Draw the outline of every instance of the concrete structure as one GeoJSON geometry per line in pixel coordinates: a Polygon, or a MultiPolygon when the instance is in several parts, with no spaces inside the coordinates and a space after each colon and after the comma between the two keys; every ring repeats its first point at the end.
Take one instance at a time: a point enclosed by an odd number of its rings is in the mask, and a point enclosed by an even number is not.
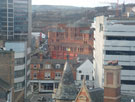
{"type": "Polygon", "coordinates": [[[86,84],[88,88],[93,88],[94,82],[94,75],[93,77],[94,70],[92,62],[88,59],[87,59],[77,68],[76,77],[76,84],[79,86],[81,86],[82,81],[84,78],[84,76],[86,80],[86,84]]]}
{"type": "Polygon", "coordinates": [[[14,52],[12,51],[7,51],[1,50],[0,53],[0,102],[15,102],[14,99],[14,52]],[[1,101],[4,100],[6,101],[1,101]]]}
{"type": "Polygon", "coordinates": [[[121,77],[121,92],[126,93],[135,93],[134,85],[135,83],[135,75],[134,77],[135,71],[135,48],[135,44],[134,46],[135,40],[135,19],[133,18],[115,18],[109,17],[109,18],[101,16],[100,17],[96,17],[94,25],[96,29],[95,31],[94,38],[95,38],[94,43],[94,60],[93,64],[95,69],[95,86],[98,87],[103,87],[104,83],[104,73],[103,66],[107,64],[108,61],[113,60],[118,60],[119,64],[120,65],[122,66],[121,77]]]}

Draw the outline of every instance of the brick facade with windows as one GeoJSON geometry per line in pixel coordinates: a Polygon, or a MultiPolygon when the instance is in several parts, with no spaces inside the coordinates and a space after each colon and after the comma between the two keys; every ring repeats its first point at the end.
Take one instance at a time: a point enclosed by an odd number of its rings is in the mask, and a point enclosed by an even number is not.
{"type": "MultiPolygon", "coordinates": [[[[36,86],[36,88],[39,87],[41,88],[37,90],[40,92],[43,92],[41,91],[48,92],[53,92],[53,88],[54,89],[58,87],[58,84],[62,76],[64,65],[66,60],[64,60],[58,59],[60,60],[54,59],[44,59],[41,61],[42,60],[36,57],[33,57],[31,63],[30,67],[31,71],[30,76],[31,74],[31,83],[33,86],[33,92],[36,86]],[[52,86],[53,87],[48,87],[48,86],[52,86]]],[[[75,65],[78,63],[74,60],[71,60],[70,63],[72,63],[72,70],[75,81],[76,79],[76,70],[75,67],[76,69],[75,65]]]]}
{"type": "Polygon", "coordinates": [[[48,42],[49,50],[51,58],[56,59],[66,59],[67,52],[70,56],[70,59],[72,59],[76,57],[77,57],[78,54],[82,54],[87,55],[92,54],[93,50],[93,30],[91,29],[87,26],[76,26],[60,24],[55,28],[49,29],[48,34],[48,42]]]}

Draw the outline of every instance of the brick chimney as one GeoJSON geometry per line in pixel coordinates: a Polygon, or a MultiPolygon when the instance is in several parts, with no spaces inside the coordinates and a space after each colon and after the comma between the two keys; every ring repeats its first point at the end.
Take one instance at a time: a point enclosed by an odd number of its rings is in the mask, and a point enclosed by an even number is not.
{"type": "Polygon", "coordinates": [[[41,53],[39,53],[40,60],[42,63],[43,58],[43,54],[41,53]]]}
{"type": "Polygon", "coordinates": [[[110,63],[109,61],[108,65],[105,65],[104,68],[104,102],[120,102],[121,96],[120,89],[121,85],[120,76],[121,70],[121,66],[118,65],[118,61],[113,61],[110,63]]]}

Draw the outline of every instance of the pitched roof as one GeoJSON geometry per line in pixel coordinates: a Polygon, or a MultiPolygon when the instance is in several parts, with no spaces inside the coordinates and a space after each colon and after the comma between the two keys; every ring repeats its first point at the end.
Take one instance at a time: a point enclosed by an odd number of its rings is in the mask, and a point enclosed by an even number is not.
{"type": "Polygon", "coordinates": [[[94,88],[96,89],[91,89],[89,92],[92,102],[104,102],[104,90],[101,88],[94,88]]]}
{"type": "Polygon", "coordinates": [[[72,72],[68,59],[65,64],[63,73],[62,78],[59,85],[58,90],[56,92],[55,98],[59,100],[75,100],[75,99],[77,95],[77,91],[74,81],[72,72]]]}
{"type": "MultiPolygon", "coordinates": [[[[54,69],[56,64],[60,64],[63,70],[64,65],[66,61],[67,60],[59,59],[43,59],[41,62],[40,59],[36,56],[35,56],[31,58],[31,64],[43,64],[50,63],[53,67],[54,69]]],[[[73,69],[76,69],[79,65],[75,59],[71,60],[68,62],[71,63],[73,67],[73,69]]]]}
{"type": "Polygon", "coordinates": [[[48,30],[50,32],[65,32],[65,30],[63,29],[53,28],[48,30]]]}
{"type": "Polygon", "coordinates": [[[75,100],[75,102],[77,102],[77,99],[78,101],[80,96],[81,96],[85,98],[87,102],[91,102],[90,94],[89,93],[87,87],[85,83],[85,79],[84,78],[82,86],[75,100]]]}
{"type": "MultiPolygon", "coordinates": [[[[47,62],[51,63],[52,64],[63,64],[67,61],[66,60],[60,59],[43,59],[43,61],[39,61],[41,60],[36,56],[35,56],[31,58],[31,63],[34,64],[38,64],[36,63],[41,64],[43,64],[47,62]]],[[[69,61],[71,64],[75,64],[76,62],[76,60],[71,60],[69,61]]]]}

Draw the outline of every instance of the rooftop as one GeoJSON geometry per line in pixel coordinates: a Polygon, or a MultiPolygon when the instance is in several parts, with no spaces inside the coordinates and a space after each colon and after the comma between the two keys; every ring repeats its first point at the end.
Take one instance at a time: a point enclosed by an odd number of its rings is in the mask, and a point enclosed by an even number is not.
{"type": "Polygon", "coordinates": [[[71,67],[68,60],[67,60],[65,64],[63,73],[62,78],[60,82],[59,86],[56,92],[55,98],[58,100],[75,100],[75,99],[77,95],[77,90],[75,85],[73,76],[72,72],[71,67]]]}
{"type": "Polygon", "coordinates": [[[52,32],[65,32],[65,30],[64,29],[52,28],[47,31],[52,32]]]}

